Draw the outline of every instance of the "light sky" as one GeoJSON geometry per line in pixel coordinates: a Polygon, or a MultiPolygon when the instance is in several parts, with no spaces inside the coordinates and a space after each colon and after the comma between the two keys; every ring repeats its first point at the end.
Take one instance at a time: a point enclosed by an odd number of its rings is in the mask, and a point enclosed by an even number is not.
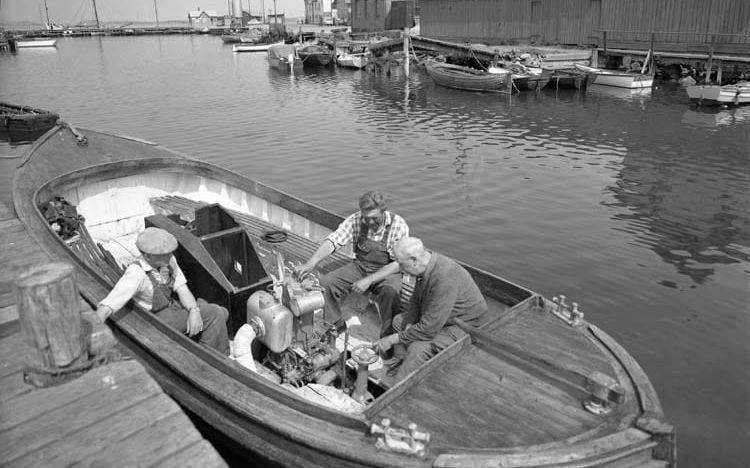
{"type": "MultiPolygon", "coordinates": [[[[127,20],[136,21],[155,22],[154,0],[95,0],[100,21],[105,22],[127,20]]],[[[179,20],[186,21],[188,12],[194,10],[213,10],[220,14],[228,14],[230,0],[155,0],[160,21],[179,20]]],[[[93,0],[46,0],[51,21],[61,24],[72,24],[94,20],[93,0]]],[[[23,21],[42,23],[44,16],[44,0],[0,0],[0,23],[23,21]]],[[[284,13],[288,17],[304,17],[304,0],[276,0],[276,9],[279,14],[284,13]]],[[[262,8],[268,12],[273,10],[275,0],[240,0],[243,10],[259,14],[262,8]]]]}

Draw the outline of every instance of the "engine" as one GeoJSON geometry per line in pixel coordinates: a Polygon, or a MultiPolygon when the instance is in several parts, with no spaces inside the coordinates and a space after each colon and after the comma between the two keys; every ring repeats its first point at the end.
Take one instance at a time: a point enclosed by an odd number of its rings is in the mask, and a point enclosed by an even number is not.
{"type": "Polygon", "coordinates": [[[311,382],[328,385],[338,376],[335,364],[340,360],[340,352],[335,345],[338,333],[334,325],[322,323],[315,327],[314,312],[324,306],[324,299],[320,288],[313,282],[300,282],[290,277],[282,278],[276,285],[276,295],[263,291],[258,291],[249,297],[247,303],[247,321],[256,331],[257,339],[269,349],[264,356],[258,356],[260,362],[266,367],[274,371],[281,379],[281,384],[285,383],[298,387],[311,382]]]}

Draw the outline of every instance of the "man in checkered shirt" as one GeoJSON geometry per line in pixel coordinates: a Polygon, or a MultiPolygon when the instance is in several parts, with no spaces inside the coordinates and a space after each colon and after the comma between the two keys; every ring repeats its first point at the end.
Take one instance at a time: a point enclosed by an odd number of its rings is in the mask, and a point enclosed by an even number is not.
{"type": "Polygon", "coordinates": [[[314,269],[319,262],[341,247],[351,244],[355,255],[355,260],[321,277],[321,284],[325,289],[325,313],[328,320],[336,321],[342,317],[341,302],[349,291],[364,294],[370,291],[375,294],[381,321],[381,336],[392,333],[392,317],[399,312],[401,277],[398,264],[394,259],[393,247],[401,239],[409,236],[409,228],[402,217],[388,210],[383,195],[377,191],[368,191],[359,198],[359,211],[347,217],[332,234],[326,237],[309,260],[295,269],[297,276],[301,278],[314,269]]]}

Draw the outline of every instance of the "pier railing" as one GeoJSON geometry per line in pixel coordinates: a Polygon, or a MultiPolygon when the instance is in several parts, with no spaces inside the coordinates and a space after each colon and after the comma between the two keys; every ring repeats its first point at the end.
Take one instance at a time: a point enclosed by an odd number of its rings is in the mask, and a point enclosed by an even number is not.
{"type": "Polygon", "coordinates": [[[597,47],[604,49],[605,56],[609,49],[632,50],[646,50],[650,49],[661,52],[671,52],[693,54],[718,54],[750,56],[750,35],[743,34],[710,33],[688,32],[654,31],[597,30],[597,47]]]}

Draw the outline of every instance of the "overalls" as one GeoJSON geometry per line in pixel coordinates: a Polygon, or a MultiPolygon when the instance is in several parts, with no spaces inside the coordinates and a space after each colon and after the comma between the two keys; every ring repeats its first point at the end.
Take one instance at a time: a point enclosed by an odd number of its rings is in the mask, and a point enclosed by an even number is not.
{"type": "MultiPolygon", "coordinates": [[[[354,245],[355,260],[327,274],[321,278],[321,284],[325,289],[325,309],[326,319],[334,321],[342,319],[341,303],[343,299],[349,292],[353,283],[377,271],[391,262],[387,247],[387,241],[390,233],[391,223],[386,226],[382,239],[378,242],[367,238],[369,229],[365,223],[361,223],[358,236],[354,245]]],[[[391,332],[393,315],[398,313],[400,302],[401,273],[390,276],[379,282],[372,284],[370,289],[375,295],[381,322],[381,337],[391,332]]]]}

